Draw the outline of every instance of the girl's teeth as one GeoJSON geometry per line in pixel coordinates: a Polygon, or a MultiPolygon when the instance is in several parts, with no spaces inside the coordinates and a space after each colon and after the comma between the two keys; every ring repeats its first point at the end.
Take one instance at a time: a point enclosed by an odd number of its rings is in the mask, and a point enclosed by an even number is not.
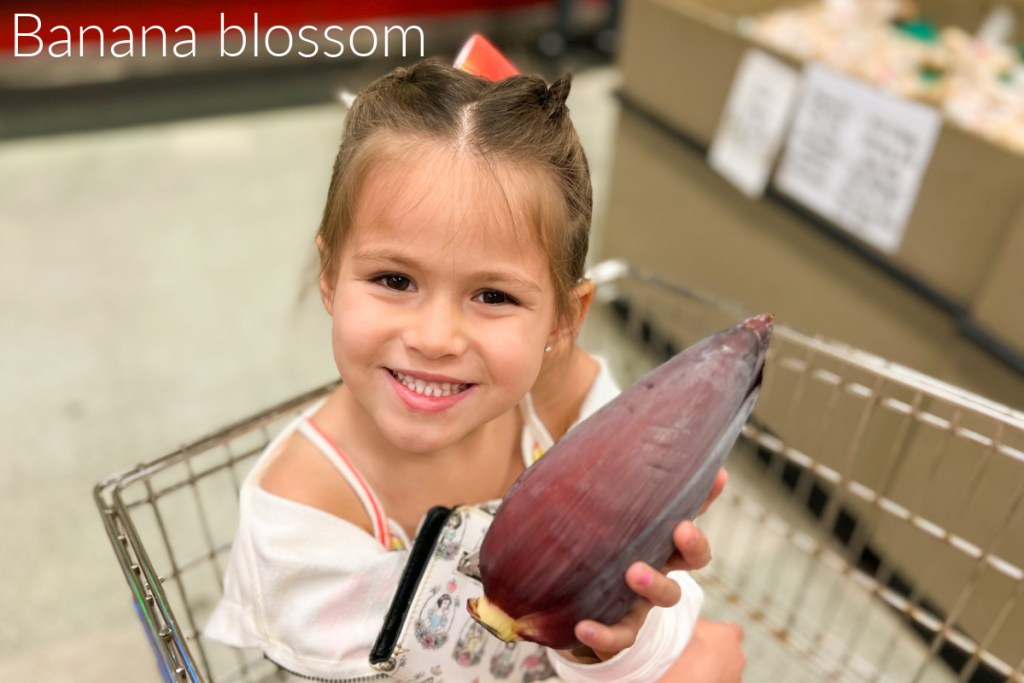
{"type": "Polygon", "coordinates": [[[439,397],[448,396],[464,391],[468,385],[463,384],[441,383],[428,382],[403,375],[399,373],[392,371],[393,376],[403,385],[416,393],[429,397],[439,397]]]}

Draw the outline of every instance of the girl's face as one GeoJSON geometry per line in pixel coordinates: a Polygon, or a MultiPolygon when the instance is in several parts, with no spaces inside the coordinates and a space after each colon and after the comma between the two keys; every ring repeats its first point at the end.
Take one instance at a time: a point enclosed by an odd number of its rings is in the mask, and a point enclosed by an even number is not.
{"type": "Polygon", "coordinates": [[[484,166],[477,159],[438,144],[420,142],[405,146],[400,159],[388,158],[377,162],[363,183],[350,232],[340,255],[335,283],[320,283],[333,318],[333,346],[336,363],[346,386],[385,438],[400,449],[415,452],[431,452],[452,445],[513,407],[527,392],[539,373],[545,346],[553,340],[556,316],[555,297],[546,256],[529,221],[537,209],[526,202],[537,179],[524,169],[484,166]]]}

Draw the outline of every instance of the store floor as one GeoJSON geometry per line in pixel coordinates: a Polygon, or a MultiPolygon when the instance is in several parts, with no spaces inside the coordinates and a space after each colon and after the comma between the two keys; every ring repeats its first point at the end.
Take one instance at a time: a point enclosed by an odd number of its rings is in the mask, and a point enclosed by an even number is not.
{"type": "MultiPolygon", "coordinates": [[[[312,287],[313,241],[344,112],[339,104],[321,104],[0,142],[0,336],[2,340],[0,410],[0,520],[0,680],[93,683],[117,681],[156,683],[160,679],[91,498],[95,482],[334,377],[328,342],[329,325],[312,287]]],[[[617,111],[615,68],[601,67],[578,70],[570,105],[593,168],[598,241],[617,111]]],[[[757,473],[738,474],[733,486],[757,486],[757,473]]]]}

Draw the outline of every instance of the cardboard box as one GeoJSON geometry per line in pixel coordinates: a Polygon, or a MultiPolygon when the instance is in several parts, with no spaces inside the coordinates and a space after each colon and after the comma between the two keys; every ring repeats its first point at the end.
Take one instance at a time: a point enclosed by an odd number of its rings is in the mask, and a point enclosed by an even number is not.
{"type": "Polygon", "coordinates": [[[971,321],[998,344],[1004,347],[1008,353],[1017,355],[1017,364],[1024,366],[1024,204],[1016,223],[1010,231],[993,264],[981,292],[971,307],[971,321]]]}
{"type": "Polygon", "coordinates": [[[989,12],[996,6],[1001,6],[1010,10],[1015,18],[1018,35],[1024,25],[1024,0],[986,0],[971,2],[964,2],[960,0],[915,0],[923,15],[940,25],[950,25],[962,27],[970,33],[975,34],[985,20],[989,12]]]}
{"type": "MultiPolygon", "coordinates": [[[[889,255],[837,228],[833,228],[872,257],[895,266],[923,286],[944,307],[963,311],[978,293],[1024,193],[1024,157],[944,121],[900,246],[889,255]]],[[[633,0],[624,20],[621,57],[624,97],[693,141],[697,146],[706,149],[713,138],[736,70],[745,52],[754,46],[736,30],[738,18],[766,12],[777,6],[805,4],[806,0],[633,0]]],[[[940,25],[981,20],[982,9],[963,10],[958,3],[935,0],[922,3],[929,16],[940,25]]],[[[797,67],[795,60],[758,45],[757,47],[797,67]]],[[[806,219],[794,215],[792,221],[806,223],[806,219]]]]}
{"type": "Polygon", "coordinates": [[[959,333],[954,320],[942,309],[857,255],[823,231],[812,228],[776,202],[750,202],[707,165],[703,155],[670,130],[656,124],[627,106],[622,109],[615,147],[608,208],[596,242],[600,258],[621,257],[668,278],[717,295],[753,311],[770,311],[800,330],[833,338],[1018,409],[1024,409],[1024,378],[1014,375],[998,360],[959,333]]]}
{"type": "MultiPolygon", "coordinates": [[[[705,163],[702,153],[673,132],[627,106],[622,110],[616,139],[608,209],[600,229],[599,258],[623,258],[641,268],[753,312],[772,311],[782,323],[809,334],[830,337],[1011,406],[1024,409],[1024,380],[961,334],[948,313],[879,270],[824,233],[794,221],[789,210],[773,202],[749,202],[705,163]]],[[[837,396],[828,382],[806,382],[779,363],[766,372],[765,390],[754,414],[787,444],[856,481],[1020,567],[1024,564],[1024,516],[1005,517],[1024,473],[1024,463],[1005,457],[991,457],[984,445],[966,438],[951,439],[947,430],[917,421],[908,425],[906,413],[852,391],[837,396]],[[882,412],[864,432],[857,428],[865,409],[882,412]]],[[[902,579],[919,588],[939,611],[951,611],[963,588],[971,583],[975,561],[949,544],[846,493],[841,504],[871,531],[870,545],[902,579]]],[[[957,624],[976,639],[983,639],[1010,599],[1013,581],[984,567],[957,624]]],[[[671,297],[646,297],[643,314],[656,334],[679,347],[694,340],[694,332],[684,328],[671,297]]],[[[989,648],[1003,660],[1017,663],[1024,654],[1024,605],[1018,599],[989,648]]],[[[866,387],[878,387],[876,375],[847,367],[829,367],[816,358],[815,367],[866,387]]],[[[894,384],[883,388],[884,398],[907,405],[915,403],[913,393],[894,384]]],[[[952,420],[955,415],[925,401],[918,407],[952,420]]],[[[991,434],[992,425],[976,425],[963,418],[962,428],[991,434]]],[[[1024,450],[1024,440],[1019,433],[1007,446],[1024,450]]]]}

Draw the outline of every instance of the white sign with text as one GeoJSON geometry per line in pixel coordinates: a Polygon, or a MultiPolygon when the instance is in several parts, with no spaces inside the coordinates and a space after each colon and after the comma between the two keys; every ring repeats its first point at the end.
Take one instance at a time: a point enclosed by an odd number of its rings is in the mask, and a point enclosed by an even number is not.
{"type": "Polygon", "coordinates": [[[942,121],[940,113],[932,107],[886,94],[863,82],[817,65],[808,65],[805,70],[802,91],[793,124],[775,180],[778,189],[863,241],[888,254],[898,251],[924,174],[932,154],[942,121]]]}
{"type": "Polygon", "coordinates": [[[800,80],[799,71],[759,50],[751,49],[745,55],[737,71],[717,130],[709,151],[708,163],[749,197],[756,198],[763,194],[783,141],[790,119],[800,80]]]}

